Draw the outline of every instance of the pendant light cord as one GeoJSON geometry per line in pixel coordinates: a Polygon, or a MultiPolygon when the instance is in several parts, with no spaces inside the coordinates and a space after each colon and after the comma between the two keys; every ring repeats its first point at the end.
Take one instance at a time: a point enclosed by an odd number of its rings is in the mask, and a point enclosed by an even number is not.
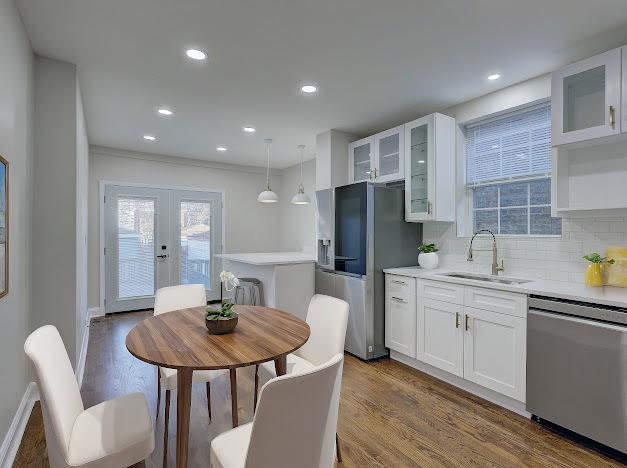
{"type": "Polygon", "coordinates": [[[303,155],[304,149],[305,148],[301,147],[300,164],[300,183],[302,186],[303,182],[303,155]]]}
{"type": "Polygon", "coordinates": [[[269,178],[269,174],[270,154],[270,142],[266,142],[267,144],[267,167],[266,182],[267,190],[270,191],[269,178]]]}

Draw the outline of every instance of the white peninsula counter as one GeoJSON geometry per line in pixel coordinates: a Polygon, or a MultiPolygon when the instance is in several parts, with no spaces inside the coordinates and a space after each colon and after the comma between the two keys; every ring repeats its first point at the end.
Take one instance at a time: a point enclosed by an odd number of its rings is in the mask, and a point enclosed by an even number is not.
{"type": "Polygon", "coordinates": [[[309,301],[314,294],[315,286],[315,260],[313,256],[297,252],[273,252],[271,253],[238,253],[222,254],[216,255],[224,261],[223,269],[231,272],[239,278],[256,278],[261,281],[263,288],[263,305],[292,313],[304,320],[306,316],[309,301]]]}

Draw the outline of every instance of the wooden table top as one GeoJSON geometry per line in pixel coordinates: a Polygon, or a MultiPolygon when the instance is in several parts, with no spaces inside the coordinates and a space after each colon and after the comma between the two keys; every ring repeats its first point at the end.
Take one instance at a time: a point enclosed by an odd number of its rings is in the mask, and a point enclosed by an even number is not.
{"type": "Polygon", "coordinates": [[[163,367],[179,369],[188,368],[201,370],[216,369],[230,369],[258,364],[284,356],[298,349],[308,340],[310,332],[307,323],[288,313],[275,309],[264,307],[235,305],[234,309],[239,315],[238,324],[232,333],[221,335],[212,335],[208,333],[204,321],[206,308],[202,307],[178,310],[151,317],[137,324],[126,336],[126,347],[132,355],[143,361],[163,367]]]}

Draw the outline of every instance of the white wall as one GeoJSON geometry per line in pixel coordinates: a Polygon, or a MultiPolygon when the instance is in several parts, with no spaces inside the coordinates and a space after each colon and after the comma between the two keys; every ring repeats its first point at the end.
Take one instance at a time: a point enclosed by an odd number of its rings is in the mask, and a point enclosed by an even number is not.
{"type": "MultiPolygon", "coordinates": [[[[525,237],[499,237],[497,242],[500,258],[504,259],[506,275],[510,275],[578,283],[583,282],[583,273],[587,264],[581,257],[586,253],[594,251],[603,253],[608,246],[624,244],[627,240],[627,219],[620,217],[598,217],[582,219],[562,219],[562,234],[560,238],[525,237]]],[[[544,75],[447,109],[442,112],[456,118],[459,125],[490,115],[502,112],[541,100],[550,98],[550,75],[544,75]]],[[[457,237],[457,223],[431,223],[424,223],[423,238],[426,243],[434,242],[440,249],[441,266],[469,268],[479,272],[489,273],[492,254],[488,252],[476,252],[473,264],[466,261],[470,237],[457,237]]],[[[457,168],[458,184],[458,199],[462,196],[464,191],[461,187],[464,169],[462,159],[458,158],[457,168]]],[[[487,248],[491,246],[491,239],[476,239],[474,247],[487,248]]],[[[463,136],[458,128],[458,145],[463,144],[463,136]]]]}
{"type": "Polygon", "coordinates": [[[0,0],[0,102],[0,154],[9,161],[9,208],[10,212],[9,259],[9,294],[0,300],[0,390],[0,443],[5,437],[29,381],[29,367],[23,351],[23,343],[29,331],[29,295],[31,211],[32,207],[32,126],[33,104],[33,55],[19,14],[12,0],[0,0]]]}
{"type": "Polygon", "coordinates": [[[292,205],[291,200],[296,193],[300,178],[300,164],[292,166],[281,171],[279,190],[280,202],[280,230],[279,235],[281,251],[301,251],[313,254],[315,250],[315,210],[314,206],[315,198],[314,193],[316,185],[316,159],[304,162],[303,167],[303,183],[306,193],[310,198],[310,205],[292,205]]]}
{"type": "MultiPolygon", "coordinates": [[[[100,257],[99,184],[101,180],[137,184],[225,191],[225,235],[224,244],[226,252],[267,252],[280,250],[280,223],[281,209],[280,204],[266,205],[257,202],[257,196],[265,185],[265,169],[255,168],[181,158],[175,158],[151,154],[92,147],[90,153],[89,176],[89,307],[100,307],[100,257]]],[[[278,172],[271,174],[271,187],[279,192],[280,180],[278,172]]]]}
{"type": "Polygon", "coordinates": [[[85,283],[79,274],[85,262],[84,235],[84,199],[86,195],[87,142],[75,64],[36,56],[35,63],[34,141],[33,192],[32,277],[32,300],[31,327],[35,328],[47,324],[54,324],[59,330],[72,362],[77,361],[83,331],[81,321],[87,311],[84,305],[85,283]]]}

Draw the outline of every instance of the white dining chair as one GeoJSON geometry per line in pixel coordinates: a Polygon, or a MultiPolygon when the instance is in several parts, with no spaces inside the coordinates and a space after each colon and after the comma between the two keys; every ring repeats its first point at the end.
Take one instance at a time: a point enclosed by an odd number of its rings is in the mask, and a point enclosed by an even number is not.
{"type": "MultiPolygon", "coordinates": [[[[207,306],[205,287],[201,284],[191,284],[166,287],[161,288],[157,290],[155,296],[154,315],[159,315],[164,313],[187,308],[207,306]]],[[[157,382],[157,419],[160,411],[161,388],[165,388],[164,449],[163,457],[164,463],[167,458],[169,416],[171,391],[176,389],[177,383],[177,370],[159,366],[157,382]]],[[[211,421],[211,401],[210,381],[223,374],[227,370],[202,370],[193,372],[192,383],[206,383],[206,389],[209,421],[211,421]]]]}
{"type": "Polygon", "coordinates": [[[262,387],[259,398],[259,404],[252,422],[228,431],[215,438],[211,444],[210,464],[214,468],[332,468],[334,458],[334,446],[340,396],[343,354],[337,354],[327,362],[301,373],[288,374],[271,380],[262,387]]]}
{"type": "Polygon", "coordinates": [[[48,456],[51,468],[74,467],[103,468],[127,467],[147,459],[154,449],[154,433],[147,403],[143,394],[137,393],[110,400],[85,409],[71,363],[58,330],[53,325],[46,325],[36,330],[26,339],[24,350],[35,366],[41,401],[48,456]]]}
{"type": "MultiPolygon", "coordinates": [[[[349,312],[349,304],[343,300],[329,296],[317,294],[312,297],[308,309],[306,320],[310,328],[310,336],[307,342],[300,348],[287,356],[287,373],[297,373],[305,371],[328,360],[334,355],[343,353],[349,312]]],[[[256,366],[255,373],[254,407],[257,407],[257,395],[259,386],[260,374],[263,383],[276,376],[274,362],[267,362],[256,366]]],[[[338,440],[338,461],[341,461],[341,453],[338,440]]]]}

